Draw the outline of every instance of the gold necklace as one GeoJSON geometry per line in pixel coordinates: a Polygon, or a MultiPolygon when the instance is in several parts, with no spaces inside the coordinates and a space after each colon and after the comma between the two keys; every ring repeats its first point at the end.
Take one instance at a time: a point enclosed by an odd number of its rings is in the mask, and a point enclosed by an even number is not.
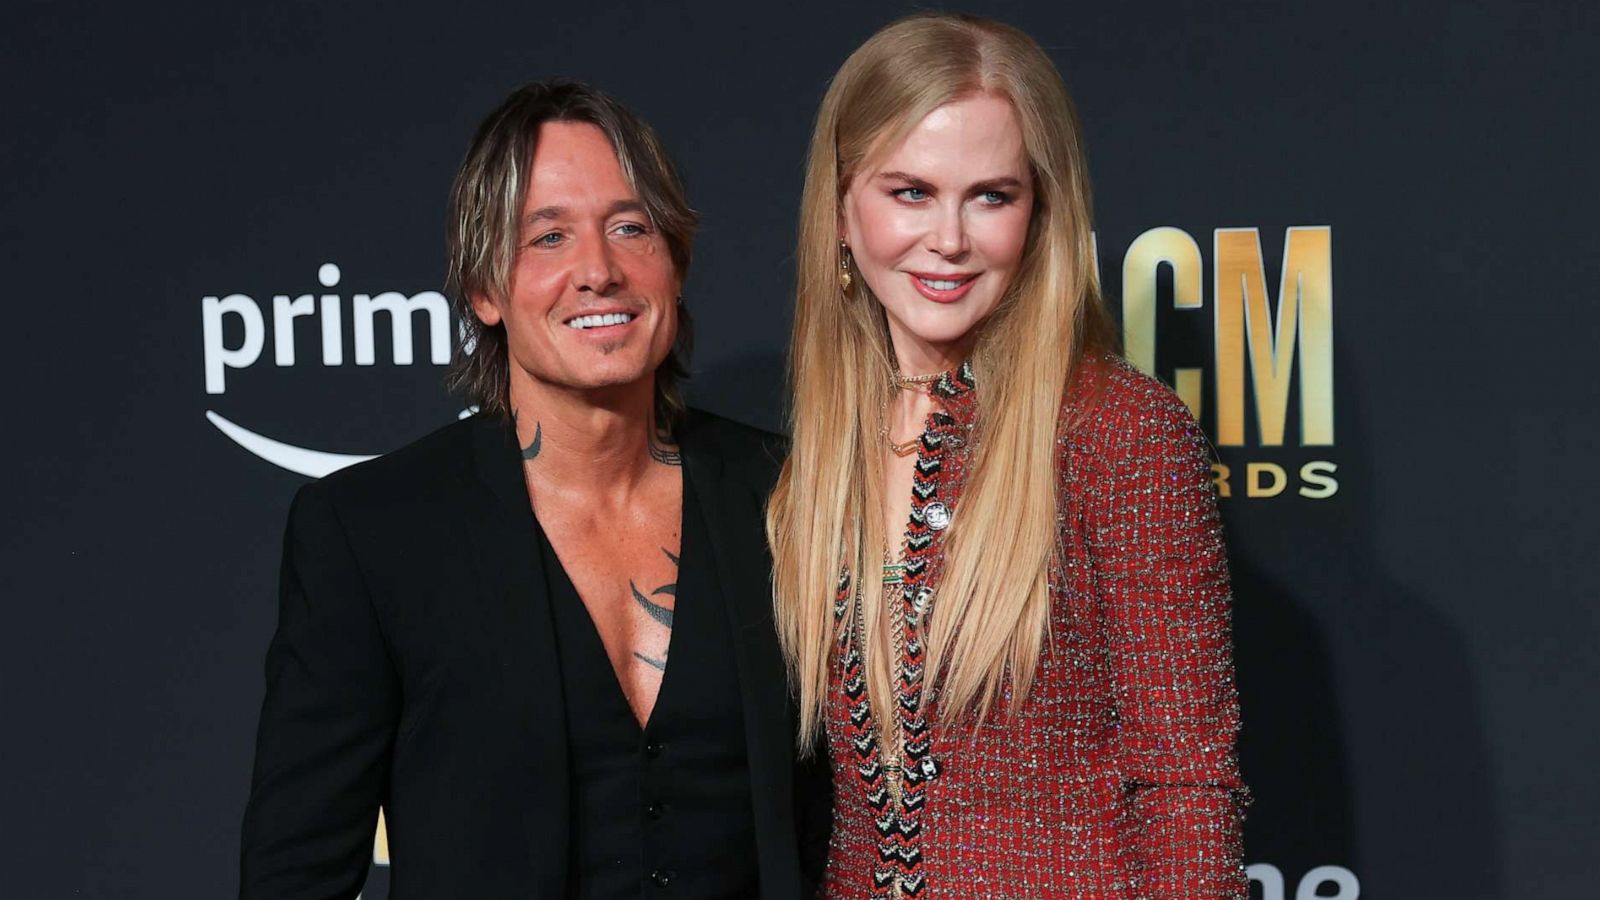
{"type": "Polygon", "coordinates": [[[921,441],[921,434],[903,443],[896,443],[889,437],[886,424],[880,430],[880,435],[885,441],[889,449],[898,457],[903,458],[915,452],[921,441]]]}
{"type": "MultiPolygon", "coordinates": [[[[903,764],[907,726],[901,697],[907,622],[903,607],[905,543],[902,537],[901,555],[896,559],[884,552],[882,584],[877,586],[880,598],[887,601],[890,639],[890,695],[883,704],[889,707],[886,714],[894,724],[890,747],[880,742],[879,752],[886,788],[897,808],[903,793],[903,764]]],[[[865,592],[858,587],[854,614],[857,642],[864,652],[868,642],[868,634],[861,606],[865,592]]],[[[881,721],[874,723],[880,739],[884,736],[881,721]]],[[[886,715],[881,705],[876,711],[876,716],[886,715]]]]}
{"type": "Polygon", "coordinates": [[[937,381],[944,374],[939,372],[919,375],[907,376],[895,368],[892,372],[892,383],[895,388],[903,388],[909,385],[922,385],[931,384],[937,381]]]}
{"type": "MultiPolygon", "coordinates": [[[[926,430],[904,442],[894,442],[889,434],[888,419],[889,398],[885,397],[880,410],[880,424],[879,433],[881,438],[895,455],[902,458],[908,456],[916,451],[926,430]]],[[[919,385],[928,383],[940,377],[940,374],[916,376],[903,379],[899,372],[894,370],[892,388],[907,389],[905,385],[919,385]]]]}

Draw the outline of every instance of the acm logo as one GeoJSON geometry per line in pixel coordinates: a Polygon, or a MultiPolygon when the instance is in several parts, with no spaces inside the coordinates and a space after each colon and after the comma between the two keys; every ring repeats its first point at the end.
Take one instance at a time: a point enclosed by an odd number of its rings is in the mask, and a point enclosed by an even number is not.
{"type": "MultiPolygon", "coordinates": [[[[355,366],[373,366],[377,363],[376,328],[379,314],[387,317],[391,335],[391,361],[396,366],[414,365],[414,321],[418,312],[424,314],[429,362],[435,366],[447,365],[453,349],[449,301],[435,290],[407,295],[394,290],[373,294],[355,293],[348,302],[353,332],[353,361],[355,366]]],[[[204,347],[205,388],[208,395],[226,394],[228,371],[257,365],[267,347],[267,317],[262,304],[242,292],[202,298],[202,327],[204,347]],[[225,335],[231,320],[240,336],[236,346],[230,346],[225,335]]],[[[277,368],[308,364],[295,341],[295,320],[304,317],[316,319],[319,329],[321,366],[345,366],[345,301],[336,293],[294,295],[277,294],[270,301],[272,361],[277,368]]],[[[337,453],[290,444],[259,433],[208,408],[206,418],[225,435],[252,454],[288,470],[316,479],[376,455],[337,453]]],[[[337,287],[341,278],[340,268],[331,261],[320,266],[317,279],[325,290],[337,287]]]]}
{"type": "MultiPolygon", "coordinates": [[[[1269,290],[1259,229],[1253,227],[1219,228],[1213,232],[1211,399],[1215,409],[1208,410],[1204,366],[1174,365],[1169,382],[1199,420],[1213,419],[1212,439],[1226,458],[1233,459],[1241,447],[1267,458],[1213,465],[1213,477],[1221,497],[1265,498],[1295,495],[1315,501],[1338,493],[1337,464],[1329,458],[1284,465],[1292,386],[1298,388],[1296,444],[1302,448],[1331,448],[1335,445],[1331,227],[1297,226],[1286,229],[1276,304],[1269,290]],[[1254,419],[1255,430],[1247,430],[1248,418],[1254,419]]],[[[1188,232],[1166,225],[1145,231],[1132,242],[1123,258],[1121,303],[1126,356],[1139,369],[1158,376],[1157,350],[1159,283],[1164,271],[1171,274],[1171,309],[1180,312],[1205,310],[1204,263],[1199,243],[1188,232]]]]}

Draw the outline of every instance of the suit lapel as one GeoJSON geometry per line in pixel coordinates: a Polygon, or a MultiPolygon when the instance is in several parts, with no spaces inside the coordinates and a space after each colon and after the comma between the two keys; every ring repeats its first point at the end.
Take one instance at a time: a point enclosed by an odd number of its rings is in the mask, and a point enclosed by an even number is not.
{"type": "Polygon", "coordinates": [[[717,449],[696,440],[696,431],[688,428],[682,438],[686,491],[694,491],[709,533],[709,543],[731,627],[745,727],[763,897],[799,897],[800,873],[797,866],[792,793],[792,736],[788,712],[786,681],[771,615],[770,562],[761,525],[763,499],[754,488],[728,472],[717,449]]]}
{"type": "Polygon", "coordinates": [[[519,783],[531,785],[536,794],[508,798],[523,809],[533,896],[565,897],[570,817],[566,712],[544,567],[538,549],[541,534],[527,495],[515,433],[509,419],[479,414],[473,428],[474,475],[464,529],[472,537],[484,599],[497,608],[493,620],[500,626],[490,638],[505,677],[500,687],[506,699],[507,726],[529,768],[519,783]]]}

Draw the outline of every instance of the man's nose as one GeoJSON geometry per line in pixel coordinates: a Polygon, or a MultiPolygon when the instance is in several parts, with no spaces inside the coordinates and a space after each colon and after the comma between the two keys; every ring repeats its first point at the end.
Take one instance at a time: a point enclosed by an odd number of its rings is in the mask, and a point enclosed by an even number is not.
{"type": "Polygon", "coordinates": [[[613,247],[602,233],[582,242],[578,255],[574,262],[572,277],[574,288],[581,292],[590,292],[600,295],[606,295],[616,288],[622,280],[621,270],[616,264],[613,247]]]}

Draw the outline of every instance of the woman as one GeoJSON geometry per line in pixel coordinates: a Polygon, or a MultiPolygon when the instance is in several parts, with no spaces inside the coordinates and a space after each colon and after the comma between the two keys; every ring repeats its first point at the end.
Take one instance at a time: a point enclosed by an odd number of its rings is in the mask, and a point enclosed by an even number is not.
{"type": "Polygon", "coordinates": [[[778,627],[799,698],[803,749],[825,736],[834,774],[835,815],[825,887],[829,896],[1244,897],[1239,838],[1243,797],[1234,750],[1238,719],[1230,651],[1228,572],[1203,435],[1173,393],[1114,358],[1112,328],[1093,284],[1088,180],[1077,122],[1055,66],[1030,38],[1010,27],[971,17],[920,15],[888,25],[847,59],[825,95],[811,146],[801,220],[796,318],[791,350],[793,449],[768,509],[778,627]]]}

